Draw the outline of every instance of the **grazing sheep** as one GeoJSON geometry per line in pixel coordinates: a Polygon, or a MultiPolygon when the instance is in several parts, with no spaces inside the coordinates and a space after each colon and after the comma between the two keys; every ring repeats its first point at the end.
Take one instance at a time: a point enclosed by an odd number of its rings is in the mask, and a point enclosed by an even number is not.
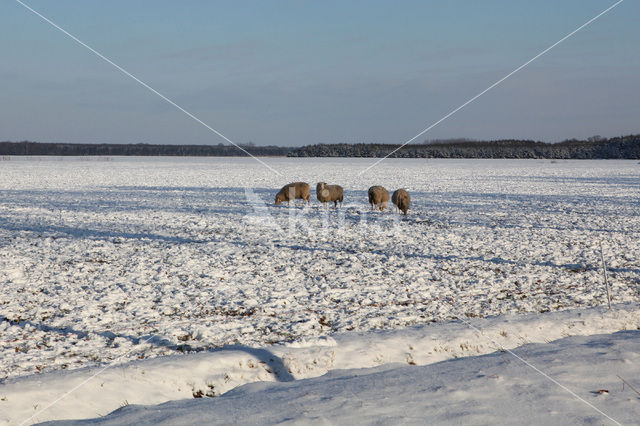
{"type": "Polygon", "coordinates": [[[290,200],[294,200],[294,205],[296,199],[302,199],[304,205],[304,202],[310,203],[310,187],[308,183],[302,182],[294,182],[284,186],[276,195],[275,200],[275,204],[278,205],[282,202],[286,201],[289,205],[290,200]]]}
{"type": "Polygon", "coordinates": [[[408,192],[404,189],[397,189],[392,195],[392,201],[395,206],[406,215],[410,205],[410,196],[408,192]]]}
{"type": "Polygon", "coordinates": [[[342,207],[343,197],[343,188],[338,185],[328,185],[323,182],[318,182],[316,188],[316,192],[317,198],[320,202],[324,204],[330,202],[334,202],[334,207],[337,208],[338,201],[342,207]]]}
{"type": "Polygon", "coordinates": [[[384,187],[380,186],[371,186],[368,191],[368,196],[369,202],[372,206],[372,210],[377,208],[381,211],[386,208],[389,200],[389,193],[384,187]]]}

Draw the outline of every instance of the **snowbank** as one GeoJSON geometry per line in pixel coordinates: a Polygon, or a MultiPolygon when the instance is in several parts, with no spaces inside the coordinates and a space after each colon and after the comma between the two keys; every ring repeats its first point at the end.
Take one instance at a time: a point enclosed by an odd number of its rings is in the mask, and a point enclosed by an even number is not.
{"type": "Polygon", "coordinates": [[[623,388],[619,376],[626,380],[637,379],[640,375],[640,331],[631,331],[606,335],[566,338],[547,344],[529,344],[516,349],[513,353],[542,369],[561,385],[554,383],[510,354],[498,352],[488,355],[451,360],[425,366],[388,366],[371,369],[356,369],[335,371],[319,378],[286,383],[255,383],[235,389],[219,398],[175,401],[156,406],[126,406],[105,417],[90,421],[55,423],[67,425],[83,424],[116,425],[126,424],[147,425],[216,424],[222,425],[287,424],[528,424],[564,425],[573,424],[636,424],[640,416],[640,396],[627,386],[623,388]]]}
{"type": "MultiPolygon", "coordinates": [[[[614,310],[586,309],[534,315],[506,316],[449,323],[441,323],[402,330],[362,333],[347,333],[334,336],[260,348],[233,346],[209,352],[137,361],[112,366],[106,369],[91,368],[67,372],[57,372],[8,381],[0,387],[2,414],[0,420],[12,424],[28,419],[32,422],[57,419],[88,418],[104,415],[121,406],[131,404],[156,404],[172,400],[221,395],[240,385],[258,381],[277,381],[284,382],[320,376],[332,370],[382,366],[386,364],[427,365],[450,359],[491,353],[501,348],[515,348],[528,343],[553,341],[568,336],[588,335],[638,329],[640,325],[640,309],[636,306],[615,306],[614,310]],[[70,391],[70,395],[56,401],[70,391]]],[[[549,366],[540,364],[543,371],[549,366]]]]}

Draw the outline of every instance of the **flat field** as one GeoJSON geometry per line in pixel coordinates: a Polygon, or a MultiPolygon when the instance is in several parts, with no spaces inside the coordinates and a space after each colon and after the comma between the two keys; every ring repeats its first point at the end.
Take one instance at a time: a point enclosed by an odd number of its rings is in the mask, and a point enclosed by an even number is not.
{"type": "Polygon", "coordinates": [[[250,158],[56,158],[9,157],[0,162],[0,381],[6,378],[200,350],[234,344],[257,346],[342,333],[401,328],[464,318],[555,311],[606,305],[600,254],[601,242],[615,303],[640,302],[640,165],[635,161],[464,160],[387,160],[363,174],[372,159],[264,159],[279,175],[250,158]],[[391,190],[405,187],[412,195],[412,206],[406,218],[392,211],[372,212],[366,198],[367,187],[376,184],[391,190]],[[274,195],[283,184],[300,180],[312,184],[311,206],[274,206],[274,195]],[[338,210],[323,208],[315,198],[315,183],[321,181],[345,187],[345,204],[338,210]]]}

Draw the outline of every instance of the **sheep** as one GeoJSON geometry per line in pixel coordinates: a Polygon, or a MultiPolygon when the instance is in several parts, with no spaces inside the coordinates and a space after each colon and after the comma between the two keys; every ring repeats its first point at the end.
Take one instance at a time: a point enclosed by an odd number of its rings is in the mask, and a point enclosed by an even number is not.
{"type": "Polygon", "coordinates": [[[410,205],[410,196],[408,192],[404,189],[397,189],[392,195],[392,201],[395,206],[406,215],[410,205]]]}
{"type": "Polygon", "coordinates": [[[371,186],[368,191],[368,196],[369,202],[374,210],[377,208],[381,211],[386,208],[389,200],[389,193],[384,187],[380,186],[371,186]]]}
{"type": "Polygon", "coordinates": [[[342,187],[338,185],[328,185],[324,182],[318,182],[316,188],[316,192],[317,198],[320,202],[324,204],[330,202],[334,202],[334,207],[337,208],[337,203],[340,202],[341,207],[342,205],[344,192],[342,187]]]}
{"type": "Polygon", "coordinates": [[[276,195],[275,200],[275,204],[278,205],[282,202],[286,201],[289,205],[290,200],[294,200],[294,205],[296,199],[302,199],[304,205],[304,202],[310,203],[310,187],[308,183],[302,182],[293,182],[282,187],[280,191],[276,195]]]}

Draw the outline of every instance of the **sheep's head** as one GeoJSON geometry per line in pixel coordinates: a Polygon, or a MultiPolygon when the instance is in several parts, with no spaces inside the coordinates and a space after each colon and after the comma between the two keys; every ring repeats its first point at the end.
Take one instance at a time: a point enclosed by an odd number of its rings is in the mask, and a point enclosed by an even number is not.
{"type": "Polygon", "coordinates": [[[326,183],[324,182],[318,182],[316,188],[316,193],[321,195],[321,196],[326,198],[326,197],[330,196],[329,191],[326,187],[326,183]]]}

